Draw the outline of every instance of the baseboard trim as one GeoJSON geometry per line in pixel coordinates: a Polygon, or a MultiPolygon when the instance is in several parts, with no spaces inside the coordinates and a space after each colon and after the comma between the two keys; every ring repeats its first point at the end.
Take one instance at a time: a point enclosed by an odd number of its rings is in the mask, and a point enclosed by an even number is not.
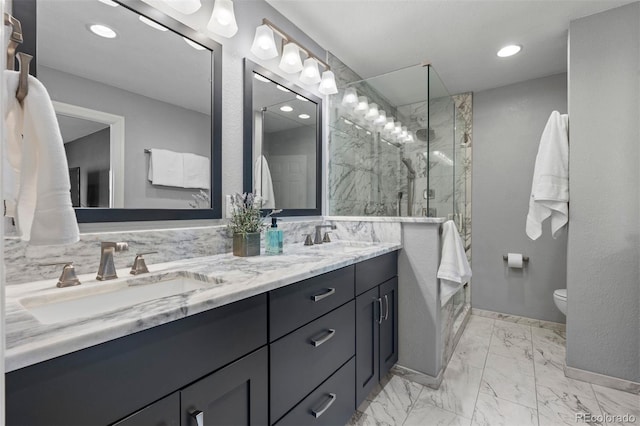
{"type": "Polygon", "coordinates": [[[427,386],[434,389],[438,389],[443,379],[444,368],[443,370],[442,368],[437,377],[434,377],[418,371],[396,364],[391,370],[392,374],[399,376],[413,382],[427,386]]]}
{"type": "Polygon", "coordinates": [[[514,315],[501,313],[482,309],[472,308],[472,314],[474,315],[516,323],[542,328],[564,331],[566,330],[566,324],[536,319],[514,315]]]}
{"type": "Polygon", "coordinates": [[[623,391],[634,394],[640,395],[640,383],[628,380],[618,378],[567,366],[564,369],[565,376],[574,379],[623,391]]]}

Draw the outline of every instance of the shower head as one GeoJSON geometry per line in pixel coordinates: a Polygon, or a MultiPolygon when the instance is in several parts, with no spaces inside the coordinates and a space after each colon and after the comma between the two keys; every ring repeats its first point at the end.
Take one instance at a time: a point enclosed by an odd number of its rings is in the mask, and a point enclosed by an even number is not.
{"type": "Polygon", "coordinates": [[[427,142],[435,138],[435,131],[431,128],[427,129],[425,128],[421,128],[416,131],[416,135],[417,139],[423,142],[427,142]]]}

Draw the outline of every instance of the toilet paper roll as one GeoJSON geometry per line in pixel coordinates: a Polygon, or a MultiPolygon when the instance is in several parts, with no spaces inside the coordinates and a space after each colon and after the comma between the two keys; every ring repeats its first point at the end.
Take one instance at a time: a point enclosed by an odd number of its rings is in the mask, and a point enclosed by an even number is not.
{"type": "Polygon", "coordinates": [[[509,266],[507,267],[520,269],[523,268],[523,255],[520,253],[508,253],[507,257],[508,257],[507,261],[508,265],[509,266]]]}

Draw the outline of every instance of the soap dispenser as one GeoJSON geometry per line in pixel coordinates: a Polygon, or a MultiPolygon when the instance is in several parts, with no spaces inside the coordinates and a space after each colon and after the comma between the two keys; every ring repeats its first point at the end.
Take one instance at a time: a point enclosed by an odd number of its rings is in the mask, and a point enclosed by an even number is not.
{"type": "Polygon", "coordinates": [[[278,218],[272,217],[272,223],[271,227],[267,229],[265,237],[266,241],[266,247],[265,251],[267,255],[283,254],[283,231],[277,228],[277,222],[278,218]]]}

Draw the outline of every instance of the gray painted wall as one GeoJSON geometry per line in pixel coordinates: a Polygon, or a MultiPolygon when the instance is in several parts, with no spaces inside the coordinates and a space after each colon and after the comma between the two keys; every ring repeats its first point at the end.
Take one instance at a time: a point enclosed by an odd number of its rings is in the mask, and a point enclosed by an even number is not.
{"type": "Polygon", "coordinates": [[[640,67],[640,3],[636,3],[570,22],[569,87],[570,130],[571,134],[570,161],[570,226],[568,244],[568,277],[567,366],[640,382],[640,352],[639,195],[640,88],[638,74],[640,67]]]}
{"type": "Polygon", "coordinates": [[[154,186],[147,180],[149,155],[144,153],[144,148],[160,148],[173,150],[179,152],[189,152],[210,157],[210,117],[204,114],[156,100],[114,87],[46,67],[38,67],[38,77],[45,85],[53,100],[80,106],[125,117],[125,208],[190,208],[188,203],[194,199],[191,194],[199,192],[198,190],[154,186]]]}
{"type": "Polygon", "coordinates": [[[548,222],[543,225],[543,235],[533,242],[524,234],[535,161],[542,132],[552,110],[567,113],[567,74],[559,74],[481,92],[474,94],[474,130],[472,199],[476,200],[473,206],[473,222],[472,237],[474,254],[472,263],[473,277],[471,288],[472,307],[550,321],[564,322],[565,318],[556,308],[553,301],[553,290],[566,287],[566,231],[555,241],[551,236],[548,222]],[[509,252],[521,253],[530,257],[530,263],[522,270],[508,269],[501,256],[509,252]]]}

